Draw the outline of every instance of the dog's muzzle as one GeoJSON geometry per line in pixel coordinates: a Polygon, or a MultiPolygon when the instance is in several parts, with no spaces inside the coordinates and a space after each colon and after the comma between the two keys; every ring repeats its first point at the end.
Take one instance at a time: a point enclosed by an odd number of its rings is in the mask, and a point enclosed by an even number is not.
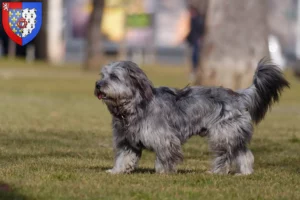
{"type": "Polygon", "coordinates": [[[103,86],[104,85],[102,81],[97,81],[95,87],[95,97],[96,95],[99,100],[106,99],[107,97],[106,93],[101,90],[103,86]]]}

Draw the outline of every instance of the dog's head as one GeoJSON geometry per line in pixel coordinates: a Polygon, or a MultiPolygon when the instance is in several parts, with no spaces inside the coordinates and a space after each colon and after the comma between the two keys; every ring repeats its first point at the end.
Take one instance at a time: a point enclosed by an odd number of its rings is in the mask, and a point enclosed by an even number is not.
{"type": "Polygon", "coordinates": [[[94,94],[99,100],[103,100],[107,105],[116,106],[120,106],[125,103],[134,101],[138,103],[142,101],[150,101],[153,96],[153,88],[152,84],[149,80],[145,74],[135,63],[128,61],[121,61],[109,64],[102,68],[101,73],[101,79],[96,82],[94,94]]]}

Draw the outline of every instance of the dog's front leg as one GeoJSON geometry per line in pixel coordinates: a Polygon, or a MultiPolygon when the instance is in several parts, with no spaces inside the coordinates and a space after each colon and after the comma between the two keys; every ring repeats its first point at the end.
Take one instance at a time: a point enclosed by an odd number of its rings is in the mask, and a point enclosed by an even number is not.
{"type": "Polygon", "coordinates": [[[176,173],[176,165],[183,160],[183,156],[181,151],[181,147],[179,139],[175,138],[171,138],[170,140],[162,140],[160,141],[162,146],[158,146],[160,147],[154,151],[156,151],[156,155],[155,168],[156,173],[176,173]]]}
{"type": "Polygon", "coordinates": [[[115,163],[113,168],[108,170],[107,171],[107,172],[112,174],[129,173],[131,172],[137,167],[139,159],[140,159],[142,151],[140,150],[134,149],[129,146],[123,146],[120,148],[116,149],[115,163]]]}
{"type": "Polygon", "coordinates": [[[155,169],[156,173],[162,174],[169,173],[176,173],[176,163],[168,161],[165,161],[161,160],[157,155],[155,162],[155,169]]]}

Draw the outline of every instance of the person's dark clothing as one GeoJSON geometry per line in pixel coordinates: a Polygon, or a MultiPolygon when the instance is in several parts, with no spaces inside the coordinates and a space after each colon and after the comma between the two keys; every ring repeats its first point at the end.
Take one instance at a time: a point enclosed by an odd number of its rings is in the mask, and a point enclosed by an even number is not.
{"type": "Polygon", "coordinates": [[[195,42],[192,46],[192,62],[194,71],[198,66],[199,62],[200,49],[201,51],[200,44],[197,42],[195,42]]]}
{"type": "Polygon", "coordinates": [[[199,38],[204,35],[204,20],[202,16],[201,15],[197,15],[193,17],[192,16],[190,23],[190,28],[191,28],[189,33],[187,37],[187,41],[191,46],[195,43],[198,42],[199,38]]]}
{"type": "Polygon", "coordinates": [[[187,37],[187,41],[190,46],[191,46],[192,50],[192,59],[193,67],[194,69],[198,67],[199,61],[199,56],[201,48],[200,44],[198,43],[200,42],[199,40],[204,34],[205,25],[204,24],[204,18],[200,15],[195,15],[197,16],[192,17],[190,23],[190,27],[191,29],[187,37]]]}

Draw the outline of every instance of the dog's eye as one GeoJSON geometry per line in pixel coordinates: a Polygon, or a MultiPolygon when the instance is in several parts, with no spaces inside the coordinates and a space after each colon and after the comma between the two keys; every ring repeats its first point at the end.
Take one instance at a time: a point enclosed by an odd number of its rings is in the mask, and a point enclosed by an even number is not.
{"type": "Polygon", "coordinates": [[[114,80],[119,80],[119,78],[114,74],[110,74],[110,78],[114,80]]]}

